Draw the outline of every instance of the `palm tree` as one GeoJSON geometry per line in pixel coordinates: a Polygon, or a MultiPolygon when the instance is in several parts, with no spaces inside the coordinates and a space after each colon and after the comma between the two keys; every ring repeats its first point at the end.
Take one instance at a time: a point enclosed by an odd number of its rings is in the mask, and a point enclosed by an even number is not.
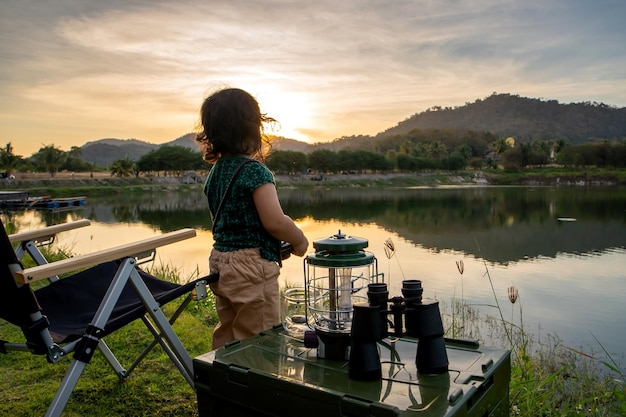
{"type": "Polygon", "coordinates": [[[500,138],[489,144],[489,149],[494,152],[495,156],[497,157],[506,150],[510,148],[509,144],[507,143],[507,139],[503,138],[500,138]]]}
{"type": "Polygon", "coordinates": [[[435,140],[429,143],[429,157],[436,160],[440,160],[447,156],[447,148],[444,143],[438,140],[435,140]]]}
{"type": "Polygon", "coordinates": [[[60,149],[57,148],[53,145],[49,145],[41,148],[33,157],[39,167],[45,169],[52,177],[56,174],[63,163],[66,157],[66,153],[60,149]]]}
{"type": "Polygon", "coordinates": [[[125,158],[119,158],[112,162],[110,169],[111,174],[115,176],[122,177],[128,177],[134,175],[135,169],[135,163],[127,157],[125,158]]]}
{"type": "Polygon", "coordinates": [[[13,148],[10,142],[6,144],[5,148],[0,148],[0,165],[4,171],[8,178],[16,167],[21,158],[13,153],[13,148]]]}

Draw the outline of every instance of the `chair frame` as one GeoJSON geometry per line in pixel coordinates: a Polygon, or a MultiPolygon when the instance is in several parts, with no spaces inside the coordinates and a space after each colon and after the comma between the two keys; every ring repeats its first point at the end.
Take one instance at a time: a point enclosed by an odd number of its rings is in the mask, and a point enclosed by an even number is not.
{"type": "MultiPolygon", "coordinates": [[[[197,279],[193,290],[168,320],[135,267],[140,263],[153,260],[157,248],[197,236],[194,229],[182,229],[135,242],[54,262],[48,262],[39,250],[39,246],[52,244],[57,233],[89,225],[89,220],[84,220],[49,227],[38,230],[9,235],[9,242],[18,244],[15,250],[18,261],[27,253],[35,260],[37,266],[24,268],[19,264],[9,264],[14,280],[18,286],[27,285],[43,280],[58,281],[60,275],[73,272],[111,261],[120,261],[120,265],[85,334],[80,338],[61,347],[54,342],[47,327],[41,330],[39,336],[44,342],[47,349],[45,355],[49,362],[55,363],[74,352],[74,357],[48,409],[46,417],[55,417],[60,416],[85,367],[90,361],[96,349],[100,350],[120,379],[124,380],[157,343],[161,346],[179,371],[194,390],[192,359],[172,328],[174,322],[192,300],[206,298],[208,281],[206,277],[197,279]],[[124,368],[99,334],[104,329],[123,290],[129,281],[145,308],[146,313],[141,318],[154,339],[128,368],[124,368]]],[[[32,345],[2,342],[3,353],[12,350],[33,352],[32,345]]],[[[44,318],[42,312],[30,315],[33,322],[44,318]]]]}
{"type": "MultiPolygon", "coordinates": [[[[56,239],[56,234],[88,226],[92,223],[87,219],[82,219],[76,221],[50,226],[34,230],[17,233],[8,235],[9,241],[13,244],[18,243],[15,252],[20,261],[27,252],[37,265],[43,265],[49,263],[41,252],[39,248],[43,246],[49,246],[53,244],[56,239]]],[[[51,283],[58,280],[58,275],[48,278],[51,283]]]]}

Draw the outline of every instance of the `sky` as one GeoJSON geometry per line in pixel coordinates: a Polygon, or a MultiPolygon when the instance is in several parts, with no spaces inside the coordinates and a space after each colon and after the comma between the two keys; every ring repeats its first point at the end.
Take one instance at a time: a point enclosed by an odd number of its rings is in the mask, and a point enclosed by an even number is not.
{"type": "Polygon", "coordinates": [[[0,0],[0,146],[11,143],[15,154],[26,157],[49,145],[65,150],[102,138],[137,139],[157,144],[167,142],[199,129],[199,109],[205,97],[220,88],[235,87],[247,90],[258,100],[262,111],[280,122],[270,133],[311,143],[323,142],[344,136],[377,134],[432,106],[457,107],[500,92],[567,103],[590,101],[625,108],[626,102],[626,0],[412,0],[314,0],[169,0],[0,0]]]}

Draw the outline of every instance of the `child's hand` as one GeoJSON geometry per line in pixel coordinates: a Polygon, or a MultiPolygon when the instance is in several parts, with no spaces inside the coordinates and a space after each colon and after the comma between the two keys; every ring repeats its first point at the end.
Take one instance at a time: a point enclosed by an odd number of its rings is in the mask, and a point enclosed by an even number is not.
{"type": "Polygon", "coordinates": [[[299,242],[298,243],[293,245],[293,253],[297,256],[301,257],[305,255],[307,251],[309,243],[306,237],[302,237],[304,238],[299,242]]]}

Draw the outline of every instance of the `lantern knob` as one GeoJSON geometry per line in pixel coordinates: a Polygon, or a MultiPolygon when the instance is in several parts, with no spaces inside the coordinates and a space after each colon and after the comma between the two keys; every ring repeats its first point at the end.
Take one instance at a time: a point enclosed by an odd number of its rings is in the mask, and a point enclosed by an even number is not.
{"type": "Polygon", "coordinates": [[[337,234],[333,235],[334,238],[339,239],[343,239],[347,236],[345,234],[341,233],[341,230],[339,229],[337,234]]]}
{"type": "Polygon", "coordinates": [[[340,230],[335,234],[327,238],[320,239],[313,241],[313,246],[316,251],[324,251],[330,254],[347,253],[356,253],[368,247],[368,240],[363,238],[352,236],[348,236],[344,234],[340,230]]]}

